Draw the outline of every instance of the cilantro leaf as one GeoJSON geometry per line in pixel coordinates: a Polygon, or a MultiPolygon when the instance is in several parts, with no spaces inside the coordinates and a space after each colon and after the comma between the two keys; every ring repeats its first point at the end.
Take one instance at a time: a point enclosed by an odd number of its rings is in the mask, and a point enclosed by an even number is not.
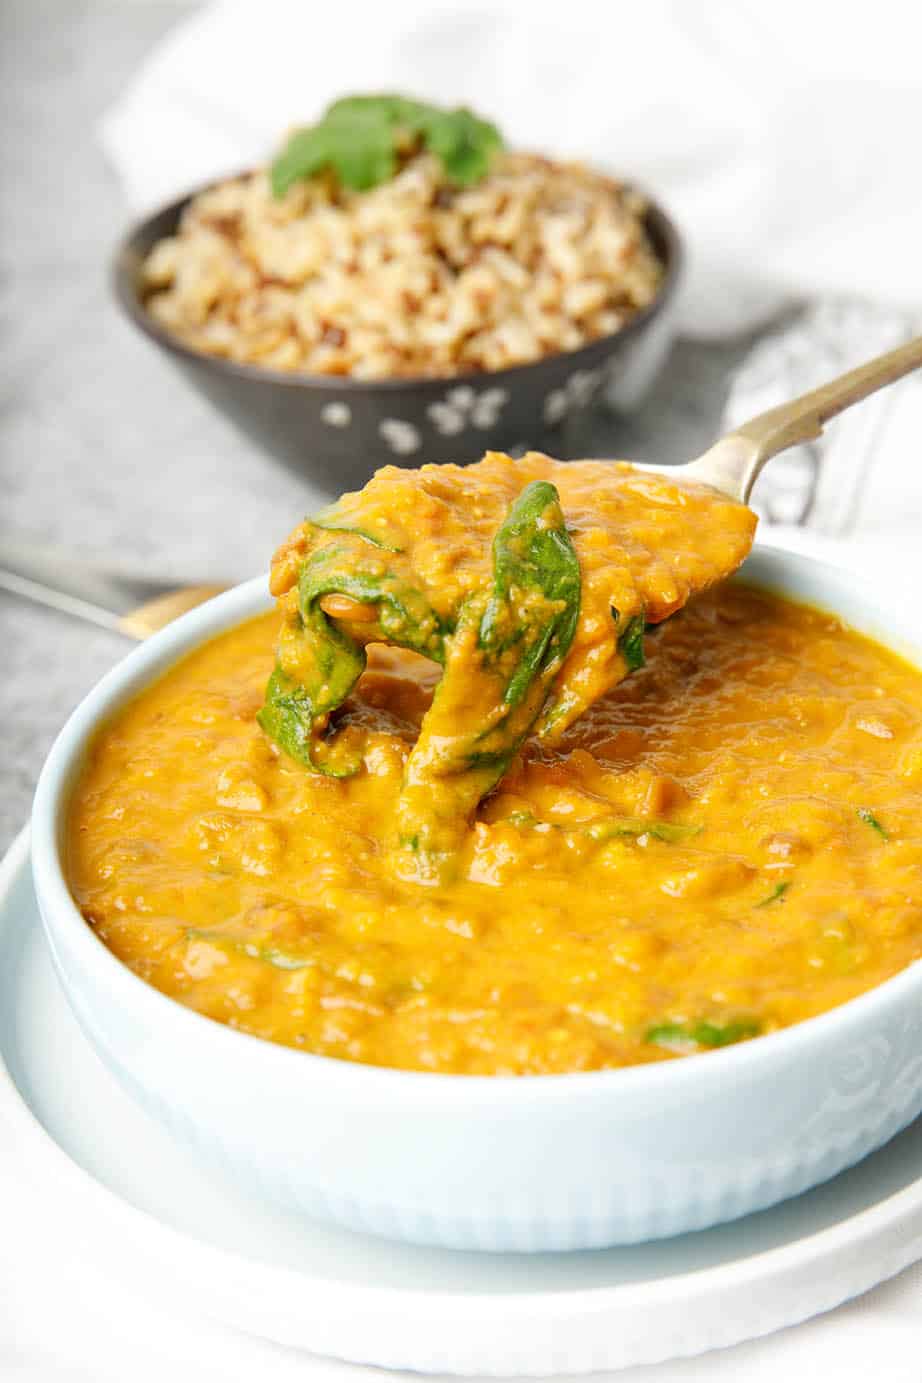
{"type": "Polygon", "coordinates": [[[476,182],[487,173],[493,156],[503,143],[497,128],[465,108],[445,109],[400,96],[383,94],[345,97],[331,104],[318,124],[295,130],[271,166],[270,179],[274,197],[282,198],[294,184],[329,169],[344,187],[361,192],[391,179],[398,170],[398,154],[415,145],[437,154],[450,181],[463,186],[476,182]]]}
{"type": "Polygon", "coordinates": [[[296,131],[272,166],[270,173],[273,195],[281,198],[294,183],[313,176],[327,167],[335,172],[343,186],[359,191],[368,189],[393,177],[396,170],[396,157],[391,132],[373,120],[358,116],[328,121],[296,131]]]}
{"type": "Polygon", "coordinates": [[[438,112],[427,120],[423,130],[425,146],[440,158],[447,176],[451,181],[463,186],[475,183],[487,174],[492,157],[501,146],[501,139],[495,126],[476,117],[469,110],[462,108],[451,112],[438,112]]]}

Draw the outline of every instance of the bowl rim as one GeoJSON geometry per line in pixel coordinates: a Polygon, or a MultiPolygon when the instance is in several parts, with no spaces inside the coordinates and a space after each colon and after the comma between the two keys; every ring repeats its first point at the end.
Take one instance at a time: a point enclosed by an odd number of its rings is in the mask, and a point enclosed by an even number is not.
{"type": "MultiPolygon", "coordinates": [[[[238,585],[184,615],[132,651],[101,678],[71,714],[50,749],[40,775],[33,803],[31,845],[34,882],[47,937],[56,960],[55,930],[66,928],[68,945],[79,950],[82,965],[98,972],[104,991],[154,1024],[169,1024],[177,1035],[211,1048],[219,1060],[268,1065],[296,1080],[348,1081],[359,1094],[373,1088],[398,1101],[424,1098],[453,1101],[470,1097],[511,1110],[536,1098],[555,1101],[603,1093],[626,1096],[682,1094],[690,1081],[714,1088],[743,1075],[747,1080],[812,1043],[861,1029],[876,1010],[901,1009],[909,993],[922,998],[922,960],[917,960],[879,984],[836,1007],[758,1038],[709,1052],[627,1067],[522,1076],[433,1072],[361,1063],[292,1048],[240,1031],[189,1008],[150,985],[114,955],[85,922],[66,880],[64,835],[72,790],[94,738],[112,716],[189,654],[216,637],[272,608],[264,576],[238,585]]],[[[749,573],[749,584],[823,608],[797,591],[811,572],[840,589],[850,586],[860,613],[854,627],[903,657],[922,659],[922,627],[890,616],[882,587],[880,602],[867,599],[868,580],[858,589],[857,578],[845,568],[776,546],[757,544],[750,559],[758,574],[749,573]]]]}
{"type": "Polygon", "coordinates": [[[238,362],[191,347],[158,323],[146,309],[138,291],[138,268],[139,242],[145,240],[152,224],[162,218],[177,218],[194,198],[222,184],[252,174],[260,169],[243,169],[205,182],[136,219],[118,240],[110,260],[110,285],[115,298],[129,320],[157,345],[190,362],[209,364],[232,378],[258,381],[319,392],[332,390],[387,395],[403,390],[442,389],[480,383],[484,388],[501,387],[501,382],[553,361],[569,361],[577,369],[581,361],[607,351],[636,334],[673,299],[684,270],[685,258],[683,239],[672,216],[634,180],[624,180],[621,186],[642,196],[646,203],[643,222],[659,242],[655,249],[665,271],[653,300],[616,330],[571,350],[550,352],[534,360],[496,370],[472,370],[450,375],[391,376],[367,379],[349,375],[315,374],[279,370],[250,362],[238,362]]]}

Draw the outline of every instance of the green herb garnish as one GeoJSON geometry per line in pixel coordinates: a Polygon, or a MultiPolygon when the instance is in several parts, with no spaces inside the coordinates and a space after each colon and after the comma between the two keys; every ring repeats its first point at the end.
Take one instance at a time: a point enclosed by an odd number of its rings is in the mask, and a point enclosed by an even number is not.
{"type": "Polygon", "coordinates": [[[701,1048],[717,1048],[727,1046],[757,1036],[761,1030],[761,1024],[753,1019],[741,1019],[719,1024],[709,1020],[699,1021],[689,1025],[669,1022],[654,1025],[647,1030],[644,1038],[647,1043],[678,1052],[686,1052],[701,1048]]]}
{"type": "Polygon", "coordinates": [[[856,813],[859,819],[880,835],[884,841],[890,841],[890,835],[888,831],[873,813],[868,808],[859,808],[856,813]]]}
{"type": "Polygon", "coordinates": [[[494,153],[503,146],[498,128],[464,108],[448,109],[394,95],[370,95],[344,98],[332,104],[317,124],[296,130],[269,169],[273,195],[281,199],[294,184],[324,171],[333,172],[342,186],[361,192],[392,179],[399,168],[399,156],[409,149],[427,149],[439,157],[448,180],[460,186],[472,185],[487,174],[494,153]]]}
{"type": "Polygon", "coordinates": [[[770,894],[754,905],[757,908],[764,908],[774,903],[783,901],[785,895],[790,887],[790,881],[785,881],[777,884],[770,894]]]}

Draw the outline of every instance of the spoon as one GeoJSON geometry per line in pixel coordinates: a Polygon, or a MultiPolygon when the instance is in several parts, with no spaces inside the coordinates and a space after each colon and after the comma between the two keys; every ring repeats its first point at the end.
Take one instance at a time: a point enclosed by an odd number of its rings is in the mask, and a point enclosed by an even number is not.
{"type": "MultiPolygon", "coordinates": [[[[768,461],[783,451],[821,436],[825,424],[849,407],[922,366],[922,337],[917,337],[837,377],[826,384],[760,414],[722,437],[697,459],[681,465],[632,464],[637,470],[664,475],[680,484],[686,481],[709,487],[732,500],[747,504],[756,480],[768,461]]],[[[320,599],[319,605],[329,617],[357,624],[374,622],[378,613],[373,605],[363,605],[342,594],[331,594],[320,599]]]]}
{"type": "Polygon", "coordinates": [[[145,639],[190,609],[213,597],[227,587],[217,584],[182,584],[154,578],[115,564],[98,564],[73,558],[52,547],[0,534],[0,590],[138,640],[145,639]]]}
{"type": "Polygon", "coordinates": [[[747,504],[756,480],[767,462],[782,451],[820,437],[826,423],[849,407],[922,366],[922,337],[917,337],[837,377],[820,387],[758,415],[721,438],[697,459],[680,466],[637,465],[637,469],[668,475],[679,482],[688,481],[708,486],[731,499],[747,504]]]}
{"type": "MultiPolygon", "coordinates": [[[[695,460],[677,467],[635,463],[638,470],[666,475],[678,482],[688,481],[707,486],[734,500],[745,504],[764,465],[777,454],[820,436],[827,422],[870,395],[922,366],[922,337],[917,337],[843,374],[824,385],[761,414],[728,433],[695,460]]],[[[180,587],[61,559],[60,552],[49,553],[0,540],[0,588],[138,639],[145,639],[174,619],[220,592],[222,586],[207,585],[180,587]]],[[[355,623],[376,618],[376,610],[334,593],[319,602],[330,618],[349,619],[355,623]]]]}

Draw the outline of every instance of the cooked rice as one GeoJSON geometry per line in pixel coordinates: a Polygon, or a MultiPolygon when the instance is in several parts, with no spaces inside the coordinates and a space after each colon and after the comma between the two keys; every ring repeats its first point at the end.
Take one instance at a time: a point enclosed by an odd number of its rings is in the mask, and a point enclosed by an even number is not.
{"type": "Polygon", "coordinates": [[[176,234],[157,243],[142,267],[147,309],[160,324],[197,351],[285,371],[363,377],[450,376],[471,371],[493,371],[578,347],[617,330],[656,296],[663,272],[642,225],[646,205],[634,191],[583,167],[519,153],[499,155],[489,176],[469,189],[455,189],[446,181],[438,158],[424,153],[412,158],[394,180],[362,193],[341,190],[330,177],[296,184],[281,201],[274,198],[264,171],[222,183],[192,199],[176,234]]]}

